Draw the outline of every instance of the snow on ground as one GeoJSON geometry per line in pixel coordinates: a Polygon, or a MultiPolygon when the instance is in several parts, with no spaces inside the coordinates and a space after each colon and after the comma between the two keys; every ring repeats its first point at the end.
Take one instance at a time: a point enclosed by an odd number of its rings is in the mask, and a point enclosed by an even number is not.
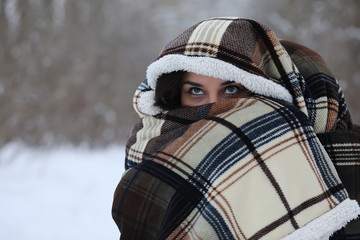
{"type": "Polygon", "coordinates": [[[10,144],[0,150],[0,240],[7,240],[21,239],[26,240],[74,240],[85,239],[89,240],[108,239],[119,239],[119,232],[111,216],[112,197],[117,184],[124,170],[124,146],[116,146],[93,150],[85,148],[63,147],[42,150],[25,147],[14,144],[10,144]]]}

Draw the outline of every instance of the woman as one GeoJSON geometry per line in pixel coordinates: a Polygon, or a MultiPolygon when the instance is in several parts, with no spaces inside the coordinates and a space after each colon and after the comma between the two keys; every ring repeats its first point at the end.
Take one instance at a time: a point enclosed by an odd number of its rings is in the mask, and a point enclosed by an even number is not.
{"type": "Polygon", "coordinates": [[[191,27],[168,44],[162,51],[158,59],[148,67],[147,78],[140,86],[134,95],[134,108],[142,119],[133,127],[126,149],[126,170],[115,192],[112,214],[121,232],[121,239],[326,239],[359,215],[359,170],[360,138],[353,125],[339,86],[320,56],[308,48],[288,41],[280,41],[269,28],[253,20],[237,18],[213,18],[201,22],[191,27]],[[338,173],[342,173],[345,177],[340,180],[338,173]],[[353,165],[349,171],[345,164],[353,165]],[[352,157],[344,159],[344,154],[352,157]]]}

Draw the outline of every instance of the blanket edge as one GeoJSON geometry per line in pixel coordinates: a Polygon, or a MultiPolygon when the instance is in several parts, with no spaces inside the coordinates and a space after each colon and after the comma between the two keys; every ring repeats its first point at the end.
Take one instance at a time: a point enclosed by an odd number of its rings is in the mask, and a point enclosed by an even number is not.
{"type": "Polygon", "coordinates": [[[304,226],[298,229],[286,236],[281,239],[284,240],[303,240],[312,239],[314,240],[327,239],[334,233],[338,230],[345,226],[350,221],[359,217],[360,213],[360,207],[357,201],[347,198],[342,202],[334,208],[322,215],[308,223],[304,226]],[[324,229],[320,232],[319,229],[324,229]]]}

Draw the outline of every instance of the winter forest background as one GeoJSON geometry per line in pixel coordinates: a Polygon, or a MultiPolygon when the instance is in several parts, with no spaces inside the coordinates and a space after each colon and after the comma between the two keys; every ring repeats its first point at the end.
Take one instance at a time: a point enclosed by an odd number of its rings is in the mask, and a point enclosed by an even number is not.
{"type": "Polygon", "coordinates": [[[0,146],[15,141],[20,141],[32,146],[49,146],[67,143],[95,146],[104,146],[125,141],[132,124],[138,119],[132,108],[132,96],[139,83],[144,79],[146,66],[156,59],[162,47],[170,40],[188,27],[207,17],[220,16],[239,16],[257,19],[272,28],[280,38],[297,41],[319,52],[325,59],[340,81],[354,121],[360,123],[360,102],[357,98],[360,87],[360,23],[359,12],[360,2],[355,0],[304,1],[266,0],[227,0],[223,1],[209,0],[106,0],[0,0],[0,146]]]}
{"type": "Polygon", "coordinates": [[[205,18],[219,16],[236,16],[256,19],[272,28],[280,38],[296,41],[309,47],[320,53],[334,72],[342,87],[354,122],[360,124],[360,102],[357,98],[360,90],[360,1],[354,0],[303,1],[285,0],[181,0],[0,0],[0,204],[0,239],[118,239],[118,232],[110,214],[112,194],[123,170],[123,146],[131,127],[138,119],[132,108],[132,96],[138,85],[145,77],[146,66],[155,60],[162,47],[170,40],[190,26],[205,18]]]}

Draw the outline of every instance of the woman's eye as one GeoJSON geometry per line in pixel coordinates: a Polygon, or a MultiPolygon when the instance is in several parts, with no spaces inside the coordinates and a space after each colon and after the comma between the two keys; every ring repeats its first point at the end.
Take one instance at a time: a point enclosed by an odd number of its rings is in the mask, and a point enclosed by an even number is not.
{"type": "Polygon", "coordinates": [[[199,88],[192,88],[187,91],[191,94],[195,95],[199,95],[204,94],[203,90],[199,88]]]}
{"type": "Polygon", "coordinates": [[[225,89],[224,93],[227,94],[234,94],[240,91],[240,88],[236,86],[227,86],[225,89]]]}

